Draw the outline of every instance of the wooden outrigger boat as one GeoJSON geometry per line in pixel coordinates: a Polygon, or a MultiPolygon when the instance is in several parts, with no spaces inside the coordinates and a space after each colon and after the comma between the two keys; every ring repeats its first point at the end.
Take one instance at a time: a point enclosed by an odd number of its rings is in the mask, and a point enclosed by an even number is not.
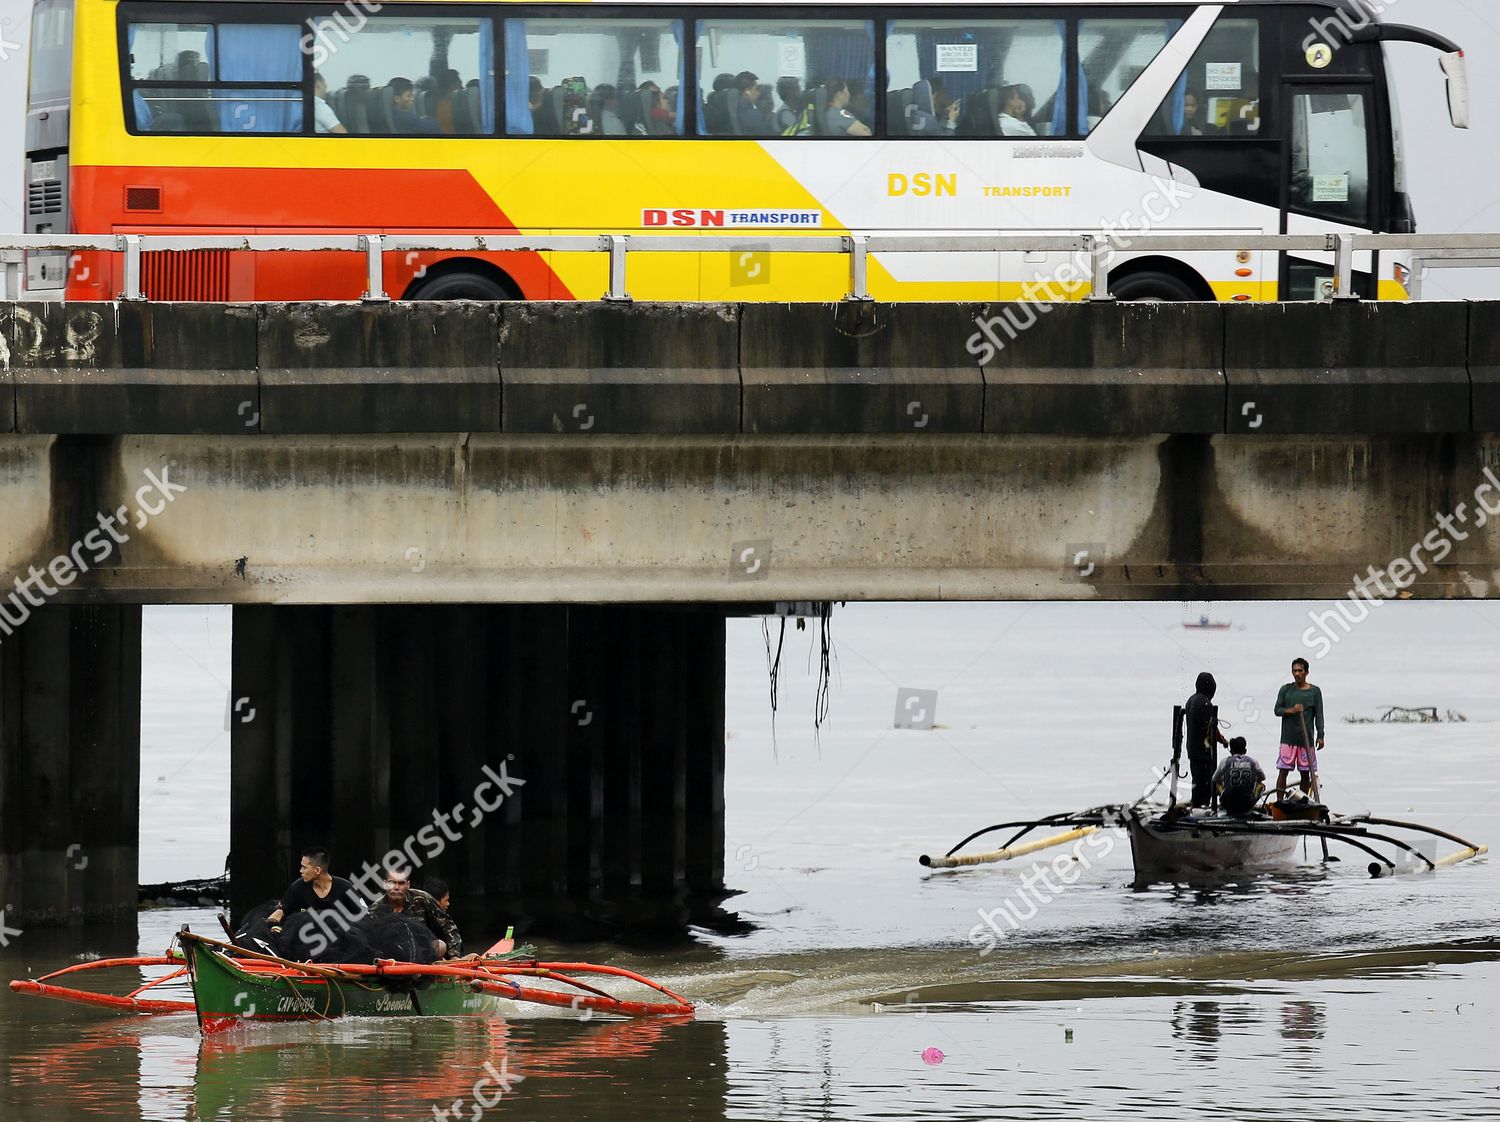
{"type": "Polygon", "coordinates": [[[1181,710],[1174,714],[1174,752],[1172,762],[1155,787],[1135,803],[1110,805],[1079,812],[997,824],[970,834],[942,856],[923,855],[918,859],[925,868],[952,869],[999,862],[1077,840],[1102,829],[1122,829],[1129,837],[1137,885],[1183,876],[1286,866],[1309,838],[1318,840],[1326,860],[1340,860],[1327,852],[1330,841],[1351,846],[1371,858],[1366,866],[1372,878],[1409,870],[1434,870],[1486,854],[1489,848],[1432,826],[1365,815],[1335,816],[1323,804],[1303,800],[1272,801],[1266,795],[1257,808],[1244,815],[1199,813],[1176,802],[1175,784],[1181,752],[1181,710]],[[1389,830],[1407,831],[1455,843],[1460,849],[1441,858],[1431,857],[1389,830]],[[1004,830],[1017,830],[998,850],[960,856],[959,851],[977,838],[1004,830]],[[1022,842],[1029,833],[1045,827],[1066,827],[1066,832],[1036,841],[1022,842]],[[1151,796],[1172,777],[1168,804],[1151,804],[1151,796]]]}
{"type": "Polygon", "coordinates": [[[12,991],[122,1012],[153,1015],[195,1013],[203,1034],[212,1034],[249,1024],[327,1020],[344,1017],[490,1017],[502,1012],[505,1002],[531,1003],[617,1016],[693,1016],[693,1004],[658,983],[623,968],[584,963],[540,962],[529,948],[514,950],[503,941],[477,960],[420,964],[382,960],[372,964],[328,964],[296,963],[198,935],[184,928],[164,956],[109,959],[73,965],[36,980],[11,981],[12,991]],[[85,971],[150,966],[172,968],[123,996],[57,985],[54,979],[85,971]],[[657,991],[664,1000],[635,1001],[618,998],[575,975],[628,979],[657,991]],[[192,1000],[143,994],[185,980],[190,987],[192,1000]],[[563,989],[540,985],[541,980],[558,984],[563,989]]]}

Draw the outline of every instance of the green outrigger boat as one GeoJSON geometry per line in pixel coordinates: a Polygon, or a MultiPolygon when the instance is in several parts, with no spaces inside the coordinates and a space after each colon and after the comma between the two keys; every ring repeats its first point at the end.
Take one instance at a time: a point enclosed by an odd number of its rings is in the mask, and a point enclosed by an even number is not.
{"type": "Polygon", "coordinates": [[[622,968],[594,964],[540,962],[531,947],[514,948],[507,938],[477,958],[424,965],[383,960],[370,964],[322,964],[293,962],[198,935],[184,927],[165,956],[101,960],[67,967],[37,980],[11,981],[12,991],[125,1012],[153,1015],[194,1012],[203,1034],[214,1034],[250,1024],[328,1020],[346,1017],[492,1017],[505,1011],[508,1002],[529,1003],[620,1016],[692,1016],[693,1005],[658,983],[622,968]],[[80,971],[165,965],[173,969],[122,996],[55,985],[53,979],[80,971]],[[621,999],[579,978],[579,974],[625,979],[653,988],[665,1000],[635,1001],[621,999]],[[143,995],[148,990],[185,980],[191,988],[192,1001],[143,995]],[[547,980],[563,988],[539,985],[547,980]]]}

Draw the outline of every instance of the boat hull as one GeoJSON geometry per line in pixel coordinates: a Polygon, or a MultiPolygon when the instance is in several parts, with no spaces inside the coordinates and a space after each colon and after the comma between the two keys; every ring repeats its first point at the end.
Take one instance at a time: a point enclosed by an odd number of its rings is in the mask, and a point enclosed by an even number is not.
{"type": "Polygon", "coordinates": [[[432,1016],[447,1017],[489,1017],[499,1009],[499,997],[477,991],[469,980],[452,978],[389,979],[369,977],[356,981],[314,976],[267,964],[237,962],[207,947],[184,940],[200,1028],[205,1035],[221,1032],[249,1023],[319,1021],[351,1016],[388,1017],[432,1016]]]}
{"type": "Polygon", "coordinates": [[[1133,818],[1127,825],[1137,880],[1149,880],[1178,874],[1207,873],[1286,864],[1292,860],[1302,840],[1298,835],[1269,833],[1261,834],[1217,833],[1209,826],[1180,825],[1167,829],[1133,818]]]}

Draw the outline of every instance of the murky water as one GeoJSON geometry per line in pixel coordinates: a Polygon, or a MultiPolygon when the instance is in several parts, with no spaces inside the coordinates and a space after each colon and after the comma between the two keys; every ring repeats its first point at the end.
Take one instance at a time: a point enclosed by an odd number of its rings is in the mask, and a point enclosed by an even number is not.
{"type": "MultiPolygon", "coordinates": [[[[374,1021],[259,1029],[203,1042],[190,1018],[125,1019],[0,993],[0,1119],[306,1119],[332,1117],[574,1119],[941,1119],[1166,1117],[1213,1109],[1223,1118],[1494,1119],[1500,1112],[1500,886],[1490,861],[1371,882],[1360,858],[1225,881],[1133,889],[1127,844],[1065,847],[1077,877],[1042,899],[1021,885],[1031,862],[933,875],[915,861],[990,823],[1135,797],[1167,758],[1170,709],[1202,668],[1219,676],[1221,712],[1268,765],[1277,731],[1269,710],[1307,623],[1305,605],[1218,605],[1211,614],[1235,625],[1222,633],[1183,630],[1191,611],[1172,605],[850,607],[834,617],[839,664],[830,725],[813,737],[809,633],[789,631],[774,745],[759,623],[730,626],[727,880],[743,892],[729,903],[757,929],[740,938],[701,934],[689,946],[645,955],[602,946],[568,952],[642,969],[703,1004],[693,1023],[585,1022],[563,1010],[480,1022],[374,1021]],[[899,688],[936,689],[936,730],[891,729],[899,688]],[[986,925],[1002,906],[1021,922],[986,925]]],[[[1422,820],[1492,844],[1500,835],[1500,783],[1496,783],[1500,609],[1477,604],[1388,604],[1312,668],[1335,716],[1375,717],[1393,703],[1460,711],[1468,721],[1421,726],[1330,723],[1324,792],[1335,807],[1422,820]]],[[[227,844],[227,611],[177,608],[149,613],[144,713],[142,879],[214,874],[227,844]]],[[[181,922],[212,930],[209,912],[143,912],[138,933],[26,931],[0,951],[0,974],[37,975],[87,954],[157,953],[181,922]]]]}

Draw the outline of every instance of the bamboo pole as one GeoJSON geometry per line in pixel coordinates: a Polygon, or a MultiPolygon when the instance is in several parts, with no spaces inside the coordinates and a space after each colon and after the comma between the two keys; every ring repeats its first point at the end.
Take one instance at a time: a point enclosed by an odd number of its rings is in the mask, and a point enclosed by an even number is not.
{"type": "Polygon", "coordinates": [[[932,857],[924,854],[919,860],[922,865],[932,868],[950,868],[967,867],[989,863],[996,863],[1067,843],[1098,831],[1100,827],[1086,826],[1047,838],[1004,849],[971,855],[944,857],[932,857]]]}
{"type": "Polygon", "coordinates": [[[1462,850],[1439,859],[1434,862],[1434,867],[1450,867],[1469,859],[1487,854],[1490,849],[1487,845],[1481,844],[1475,847],[1462,850]]]}

